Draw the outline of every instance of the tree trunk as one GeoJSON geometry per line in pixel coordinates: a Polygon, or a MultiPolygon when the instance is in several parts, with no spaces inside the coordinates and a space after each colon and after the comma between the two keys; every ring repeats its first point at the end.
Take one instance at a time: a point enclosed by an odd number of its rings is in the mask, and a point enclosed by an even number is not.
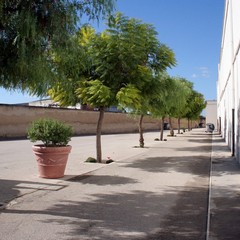
{"type": "Polygon", "coordinates": [[[139,121],[139,132],[140,136],[139,141],[139,146],[142,148],[144,148],[144,144],[143,129],[142,124],[144,115],[141,115],[139,121]]]}
{"type": "Polygon", "coordinates": [[[100,107],[99,112],[99,117],[97,125],[97,129],[96,142],[96,146],[97,158],[97,162],[100,163],[102,162],[102,158],[101,141],[101,134],[102,126],[104,115],[104,107],[100,107]]]}
{"type": "Polygon", "coordinates": [[[161,128],[160,137],[160,141],[163,141],[164,125],[164,117],[162,117],[161,122],[161,128]]]}
{"type": "Polygon", "coordinates": [[[178,134],[180,134],[180,118],[178,118],[178,134]]]}
{"type": "Polygon", "coordinates": [[[172,125],[172,120],[173,119],[169,118],[170,130],[170,136],[174,136],[174,131],[172,125]]]}

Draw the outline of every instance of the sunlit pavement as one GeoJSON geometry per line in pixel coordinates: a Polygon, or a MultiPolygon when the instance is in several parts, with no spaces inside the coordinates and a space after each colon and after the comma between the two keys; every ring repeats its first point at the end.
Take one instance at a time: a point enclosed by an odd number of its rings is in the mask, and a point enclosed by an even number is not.
{"type": "Polygon", "coordinates": [[[138,142],[138,134],[104,135],[102,140],[103,158],[112,158],[115,163],[107,164],[85,163],[86,157],[95,156],[95,136],[74,137],[71,142],[73,148],[64,178],[52,180],[39,178],[37,174],[37,168],[31,149],[31,144],[28,140],[0,142],[1,159],[0,164],[1,171],[0,184],[0,200],[2,207],[0,218],[0,239],[8,240],[17,239],[51,240],[56,239],[92,240],[109,239],[120,240],[177,239],[181,240],[222,239],[239,239],[240,233],[238,225],[240,213],[238,167],[229,150],[221,139],[219,135],[205,133],[204,129],[196,129],[170,138],[165,131],[166,142],[153,141],[160,136],[158,132],[145,133],[145,149],[137,148],[138,142]]]}

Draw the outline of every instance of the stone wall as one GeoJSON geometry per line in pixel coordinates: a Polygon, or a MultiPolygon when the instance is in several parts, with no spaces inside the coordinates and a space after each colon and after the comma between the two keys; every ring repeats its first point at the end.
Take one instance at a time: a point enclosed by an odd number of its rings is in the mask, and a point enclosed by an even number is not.
{"type": "MultiPolygon", "coordinates": [[[[41,118],[55,118],[67,123],[73,127],[75,135],[88,135],[96,133],[96,128],[98,117],[98,111],[88,111],[72,109],[60,108],[35,107],[29,106],[0,104],[0,138],[9,138],[26,137],[27,129],[33,120],[41,118]]],[[[104,134],[121,133],[125,133],[138,132],[138,117],[134,117],[128,114],[123,113],[119,113],[105,112],[102,133],[104,134]]],[[[156,131],[160,129],[160,119],[155,119],[149,116],[145,116],[143,126],[145,131],[156,131]]],[[[187,124],[186,120],[181,123],[183,123],[182,127],[187,128],[187,124]]],[[[175,129],[177,126],[177,122],[174,118],[173,123],[175,129]]],[[[198,123],[193,123],[196,125],[198,123]]]]}

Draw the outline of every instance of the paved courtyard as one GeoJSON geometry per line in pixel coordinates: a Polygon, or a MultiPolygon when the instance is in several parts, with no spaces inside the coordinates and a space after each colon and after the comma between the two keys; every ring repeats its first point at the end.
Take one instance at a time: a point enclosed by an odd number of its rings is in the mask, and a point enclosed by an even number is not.
{"type": "Polygon", "coordinates": [[[31,143],[27,140],[0,142],[0,151],[1,155],[0,164],[1,173],[0,180],[0,200],[2,207],[0,211],[0,239],[9,240],[17,239],[52,240],[58,239],[65,240],[136,240],[161,239],[196,240],[209,239],[213,240],[230,239],[239,239],[240,231],[238,225],[240,221],[239,182],[239,166],[218,134],[206,134],[204,129],[194,129],[193,131],[178,135],[174,137],[167,137],[168,132],[165,132],[166,142],[153,141],[160,136],[158,132],[145,133],[145,149],[137,148],[138,142],[138,134],[104,135],[102,140],[103,150],[103,158],[112,158],[115,163],[107,164],[85,163],[86,158],[90,156],[95,157],[95,136],[73,137],[71,143],[73,148],[66,171],[65,177],[61,179],[40,179],[37,174],[37,168],[31,148],[31,143]]]}

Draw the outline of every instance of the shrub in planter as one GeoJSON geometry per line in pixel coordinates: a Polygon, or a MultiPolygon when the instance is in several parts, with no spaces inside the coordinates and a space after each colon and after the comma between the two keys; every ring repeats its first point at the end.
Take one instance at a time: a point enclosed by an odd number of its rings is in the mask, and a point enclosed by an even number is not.
{"type": "Polygon", "coordinates": [[[35,154],[38,165],[39,173],[40,177],[47,178],[59,178],[64,176],[64,174],[69,154],[71,150],[71,146],[68,144],[71,139],[73,132],[72,127],[65,124],[57,120],[53,119],[40,119],[35,121],[34,121],[28,130],[28,138],[33,142],[42,141],[42,144],[35,145],[32,147],[35,154]]]}
{"type": "Polygon", "coordinates": [[[53,119],[40,119],[35,121],[33,121],[31,126],[28,130],[28,137],[32,142],[41,141],[47,148],[47,146],[51,147],[62,146],[66,146],[71,139],[72,133],[73,135],[72,127],[69,126],[57,120],[53,119]]]}

